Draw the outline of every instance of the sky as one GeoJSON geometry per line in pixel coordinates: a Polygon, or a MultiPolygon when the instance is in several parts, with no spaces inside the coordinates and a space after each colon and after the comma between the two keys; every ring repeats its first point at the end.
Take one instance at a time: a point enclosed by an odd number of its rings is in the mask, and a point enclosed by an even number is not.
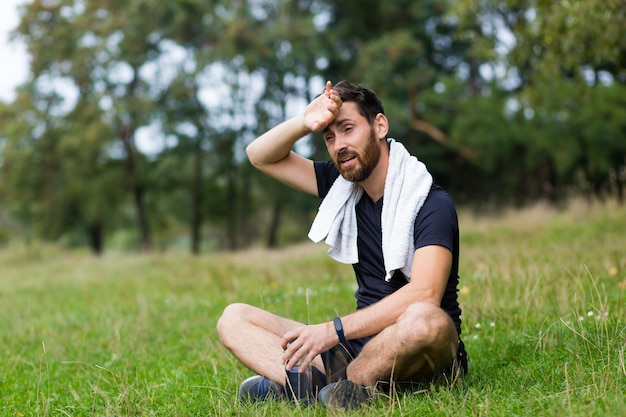
{"type": "Polygon", "coordinates": [[[26,80],[28,72],[28,60],[25,47],[16,42],[9,43],[9,32],[13,30],[18,24],[19,20],[17,9],[18,5],[27,2],[24,0],[0,0],[0,101],[12,101],[15,97],[14,89],[26,80]]]}

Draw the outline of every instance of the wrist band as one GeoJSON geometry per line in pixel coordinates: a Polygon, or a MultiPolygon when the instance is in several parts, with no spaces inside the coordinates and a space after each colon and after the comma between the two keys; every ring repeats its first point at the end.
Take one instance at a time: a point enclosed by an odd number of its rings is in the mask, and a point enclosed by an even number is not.
{"type": "Polygon", "coordinates": [[[333,321],[334,323],[335,329],[339,339],[339,342],[344,345],[347,345],[347,341],[345,337],[341,320],[339,317],[335,317],[333,321]]]}

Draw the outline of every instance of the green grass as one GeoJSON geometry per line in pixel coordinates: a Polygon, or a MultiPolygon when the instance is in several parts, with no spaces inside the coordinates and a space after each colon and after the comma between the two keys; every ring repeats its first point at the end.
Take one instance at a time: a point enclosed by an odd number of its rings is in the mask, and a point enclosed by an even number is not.
{"type": "MultiPolygon", "coordinates": [[[[239,383],[251,373],[236,362],[216,341],[215,325],[222,308],[234,301],[248,302],[299,320],[315,323],[352,310],[354,285],[351,268],[327,259],[324,246],[306,244],[274,252],[256,250],[233,254],[224,253],[197,257],[176,253],[144,255],[110,254],[98,259],[84,253],[65,253],[54,247],[33,244],[27,247],[10,247],[0,252],[0,391],[2,416],[229,416],[336,415],[321,408],[300,408],[288,403],[241,405],[235,396],[239,383]]],[[[609,203],[591,207],[578,203],[559,213],[543,207],[510,213],[495,219],[461,214],[462,242],[461,289],[464,335],[470,358],[470,374],[450,386],[425,386],[415,392],[395,392],[352,415],[523,416],[613,416],[626,415],[626,208],[609,203]]]]}

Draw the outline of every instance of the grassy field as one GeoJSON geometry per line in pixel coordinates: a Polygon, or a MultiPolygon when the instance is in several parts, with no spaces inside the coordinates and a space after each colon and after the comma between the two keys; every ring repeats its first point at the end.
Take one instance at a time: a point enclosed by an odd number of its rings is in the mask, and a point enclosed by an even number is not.
{"type": "MultiPolygon", "coordinates": [[[[226,416],[336,415],[320,407],[300,408],[290,403],[240,404],[235,393],[241,380],[250,375],[216,341],[215,323],[226,304],[241,300],[309,323],[326,320],[352,310],[354,285],[351,269],[326,257],[324,245],[305,244],[274,252],[260,250],[193,257],[185,254],[163,253],[148,255],[108,254],[98,259],[83,253],[67,253],[48,246],[11,247],[0,252],[0,392],[2,416],[226,416]]],[[[392,393],[353,415],[380,416],[626,416],[626,208],[609,203],[591,206],[577,202],[561,213],[542,207],[485,219],[461,212],[462,250],[460,295],[463,309],[463,335],[470,357],[470,374],[449,386],[424,386],[420,391],[392,393]]]]}

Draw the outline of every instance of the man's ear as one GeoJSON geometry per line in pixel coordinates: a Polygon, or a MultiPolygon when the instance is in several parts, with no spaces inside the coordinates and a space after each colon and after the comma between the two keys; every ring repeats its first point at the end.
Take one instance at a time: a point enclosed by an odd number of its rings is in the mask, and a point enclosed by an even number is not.
{"type": "Polygon", "coordinates": [[[389,125],[388,120],[384,114],[378,113],[375,118],[374,122],[374,126],[378,139],[386,138],[389,130],[389,125]]]}

